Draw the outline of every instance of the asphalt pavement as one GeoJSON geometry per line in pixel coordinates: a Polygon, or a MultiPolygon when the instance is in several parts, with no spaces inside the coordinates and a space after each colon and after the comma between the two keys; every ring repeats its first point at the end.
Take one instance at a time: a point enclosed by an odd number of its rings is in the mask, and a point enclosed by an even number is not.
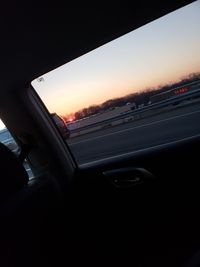
{"type": "Polygon", "coordinates": [[[98,160],[139,150],[183,139],[200,134],[200,104],[188,106],[180,109],[179,108],[165,113],[161,113],[155,116],[124,124],[88,134],[73,138],[68,141],[69,146],[73,153],[78,163],[81,164],[98,160]]]}

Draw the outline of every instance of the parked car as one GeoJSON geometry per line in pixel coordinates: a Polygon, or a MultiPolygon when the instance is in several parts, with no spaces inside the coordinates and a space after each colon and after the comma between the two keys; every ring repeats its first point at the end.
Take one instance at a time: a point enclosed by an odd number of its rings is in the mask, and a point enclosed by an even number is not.
{"type": "Polygon", "coordinates": [[[61,133],[65,139],[69,138],[70,136],[70,131],[67,126],[64,120],[65,119],[63,119],[58,115],[55,113],[53,113],[51,114],[54,121],[58,127],[61,133]]]}

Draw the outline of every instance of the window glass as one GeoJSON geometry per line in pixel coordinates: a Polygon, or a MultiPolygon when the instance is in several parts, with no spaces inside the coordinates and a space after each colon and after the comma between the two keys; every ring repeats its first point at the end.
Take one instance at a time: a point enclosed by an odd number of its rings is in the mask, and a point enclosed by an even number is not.
{"type": "Polygon", "coordinates": [[[173,142],[200,134],[200,42],[200,0],[175,11],[98,48],[44,75],[33,81],[32,85],[46,105],[58,127],[66,140],[76,159],[79,164],[95,161],[173,142]]]}

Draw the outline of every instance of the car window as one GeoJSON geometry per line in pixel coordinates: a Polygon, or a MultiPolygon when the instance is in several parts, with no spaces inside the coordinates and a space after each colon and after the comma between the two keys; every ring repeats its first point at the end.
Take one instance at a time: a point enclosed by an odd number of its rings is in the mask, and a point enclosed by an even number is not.
{"type": "MultiPolygon", "coordinates": [[[[0,119],[0,142],[5,145],[18,157],[20,152],[20,148],[14,139],[9,131],[0,119]]],[[[32,172],[31,168],[27,160],[25,158],[24,163],[23,163],[29,177],[29,179],[33,179],[34,177],[33,173],[32,172]]]]}
{"type": "Polygon", "coordinates": [[[188,5],[127,34],[92,51],[34,80],[32,85],[46,105],[59,129],[68,144],[78,163],[81,164],[129,153],[189,138],[200,134],[200,54],[199,50],[200,44],[200,0],[188,5]]]}

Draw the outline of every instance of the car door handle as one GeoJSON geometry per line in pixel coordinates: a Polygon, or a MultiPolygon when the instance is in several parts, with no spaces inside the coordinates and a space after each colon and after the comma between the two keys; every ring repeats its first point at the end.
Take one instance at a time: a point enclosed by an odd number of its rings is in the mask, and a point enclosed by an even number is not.
{"type": "Polygon", "coordinates": [[[128,168],[124,168],[116,169],[105,171],[103,173],[113,185],[118,188],[127,188],[146,182],[150,181],[153,179],[155,179],[155,176],[150,172],[143,168],[139,168],[132,167],[128,168]]]}

